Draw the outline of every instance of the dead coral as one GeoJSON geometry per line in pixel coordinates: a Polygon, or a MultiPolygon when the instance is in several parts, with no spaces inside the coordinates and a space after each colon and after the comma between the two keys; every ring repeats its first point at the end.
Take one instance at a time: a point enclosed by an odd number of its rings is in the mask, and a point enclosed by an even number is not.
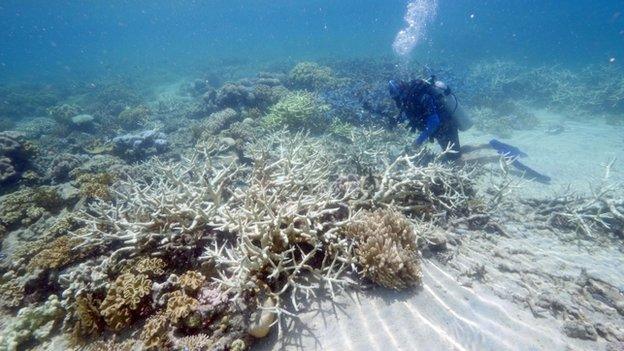
{"type": "Polygon", "coordinates": [[[284,316],[282,297],[290,297],[295,310],[299,308],[298,296],[312,296],[318,286],[317,280],[323,281],[332,294],[350,281],[340,275],[350,265],[347,243],[335,235],[342,220],[348,218],[348,209],[343,205],[344,199],[334,196],[328,183],[330,162],[322,152],[319,144],[301,135],[291,138],[278,135],[263,138],[259,145],[254,146],[256,163],[247,188],[236,190],[232,208],[227,214],[228,224],[225,230],[237,234],[237,244],[233,247],[211,247],[204,258],[214,260],[219,270],[221,288],[233,294],[235,301],[251,291],[266,290],[278,302],[270,309],[279,316],[284,316]],[[274,151],[278,155],[270,156],[274,151]]]}
{"type": "Polygon", "coordinates": [[[143,274],[134,275],[129,273],[121,274],[109,288],[106,296],[100,307],[101,313],[109,327],[117,332],[130,324],[134,315],[151,292],[152,282],[147,276],[143,274]]]}
{"type": "Polygon", "coordinates": [[[357,259],[358,265],[362,267],[362,274],[376,283],[388,288],[399,290],[421,283],[422,275],[416,243],[416,237],[411,223],[403,215],[396,211],[387,209],[382,209],[373,212],[365,211],[360,213],[346,229],[345,234],[355,242],[355,255],[357,259]]]}

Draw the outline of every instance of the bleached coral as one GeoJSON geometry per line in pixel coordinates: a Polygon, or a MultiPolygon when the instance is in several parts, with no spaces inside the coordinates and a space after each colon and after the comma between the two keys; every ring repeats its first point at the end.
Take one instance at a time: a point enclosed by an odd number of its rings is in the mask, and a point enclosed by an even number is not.
{"type": "Polygon", "coordinates": [[[298,299],[302,293],[305,298],[315,294],[321,280],[333,295],[335,288],[345,286],[349,281],[340,274],[350,265],[348,244],[336,235],[338,228],[349,215],[348,209],[344,204],[345,198],[334,196],[328,183],[331,161],[324,156],[318,143],[299,135],[292,138],[285,138],[277,135],[275,139],[265,138],[262,145],[256,146],[256,162],[246,188],[236,190],[231,210],[227,212],[228,224],[224,229],[237,235],[237,244],[233,247],[211,247],[205,257],[215,261],[220,271],[219,281],[224,289],[233,293],[236,299],[250,291],[265,291],[278,303],[271,309],[280,316],[284,313],[282,297],[289,295],[296,310],[300,307],[298,299]]]}
{"type": "Polygon", "coordinates": [[[203,149],[177,163],[164,162],[157,160],[150,161],[144,168],[149,170],[149,177],[136,179],[129,175],[126,180],[119,182],[113,187],[114,201],[96,199],[88,211],[82,213],[83,221],[87,224],[88,232],[84,234],[75,233],[89,242],[106,246],[114,244],[120,247],[110,256],[111,260],[137,255],[147,251],[155,255],[176,250],[178,254],[185,251],[193,252],[197,242],[201,241],[207,230],[223,226],[225,221],[222,212],[228,201],[230,194],[227,186],[237,177],[238,169],[234,164],[219,166],[214,165],[214,151],[203,149]]]}
{"type": "Polygon", "coordinates": [[[21,349],[22,344],[32,339],[36,340],[40,342],[48,338],[58,322],[62,317],[64,312],[57,295],[51,295],[45,303],[39,306],[27,307],[20,309],[15,319],[8,324],[0,335],[0,351],[15,351],[21,349]]]}
{"type": "Polygon", "coordinates": [[[365,211],[361,212],[355,217],[353,222],[346,227],[345,234],[355,242],[355,256],[364,276],[385,287],[400,290],[420,283],[422,275],[414,230],[409,220],[399,212],[389,209],[381,209],[373,212],[365,211]]]}

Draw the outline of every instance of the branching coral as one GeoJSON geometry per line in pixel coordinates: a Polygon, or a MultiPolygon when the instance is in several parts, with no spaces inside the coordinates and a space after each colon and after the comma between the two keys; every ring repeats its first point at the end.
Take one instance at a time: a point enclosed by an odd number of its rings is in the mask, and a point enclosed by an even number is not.
{"type": "Polygon", "coordinates": [[[276,141],[266,137],[258,147],[255,166],[247,188],[236,190],[233,209],[227,212],[228,226],[224,229],[237,234],[237,244],[233,247],[212,247],[207,252],[206,257],[215,261],[220,270],[219,281],[222,287],[235,295],[235,299],[254,291],[263,290],[278,303],[269,308],[280,316],[287,312],[282,307],[282,297],[289,294],[295,309],[300,307],[298,300],[300,294],[307,296],[314,295],[320,279],[331,292],[347,284],[349,280],[340,274],[350,266],[349,248],[345,240],[339,239],[336,233],[342,221],[348,218],[348,210],[343,204],[344,199],[333,195],[328,184],[330,162],[319,151],[319,145],[301,136],[291,139],[278,137],[276,141]],[[267,155],[268,149],[277,153],[275,160],[267,155]]]}
{"type": "Polygon", "coordinates": [[[89,232],[81,235],[86,241],[119,247],[110,257],[114,259],[133,256],[148,251],[154,254],[163,254],[167,252],[193,252],[197,250],[196,244],[201,241],[206,230],[222,226],[224,221],[222,211],[230,195],[227,189],[228,185],[236,178],[238,170],[235,165],[213,166],[215,151],[206,149],[200,150],[189,158],[185,158],[179,163],[166,163],[155,159],[146,165],[149,170],[149,177],[144,179],[135,179],[130,176],[113,187],[114,201],[96,200],[91,206],[90,211],[82,213],[89,232]]]}
{"type": "Polygon", "coordinates": [[[270,128],[280,128],[287,127],[293,130],[303,129],[313,131],[319,131],[324,130],[327,126],[325,114],[329,111],[329,106],[321,102],[317,96],[311,93],[302,91],[297,91],[287,95],[276,104],[271,107],[268,115],[264,118],[263,123],[270,128]]]}
{"type": "Polygon", "coordinates": [[[354,202],[355,206],[371,207],[378,206],[394,206],[405,213],[419,218],[424,217],[429,219],[438,218],[442,219],[454,215],[465,215],[471,211],[470,200],[475,194],[472,178],[473,170],[463,167],[453,167],[437,161],[427,163],[425,159],[427,155],[424,150],[414,155],[405,155],[397,157],[393,162],[388,165],[382,173],[374,175],[362,184],[362,197],[354,202]]]}
{"type": "Polygon", "coordinates": [[[146,275],[140,274],[135,275],[130,273],[126,273],[119,276],[111,285],[108,290],[107,294],[100,307],[101,314],[110,328],[116,331],[118,331],[130,324],[134,315],[151,292],[152,282],[146,275]]]}
{"type": "Polygon", "coordinates": [[[536,199],[528,199],[523,201],[533,208],[538,219],[544,221],[554,228],[576,231],[588,237],[598,239],[598,235],[620,239],[624,238],[624,201],[621,195],[621,185],[608,180],[612,163],[607,166],[607,177],[597,186],[591,190],[591,197],[584,197],[572,194],[565,194],[555,199],[548,200],[536,199]]]}
{"type": "Polygon", "coordinates": [[[385,287],[400,290],[420,283],[422,276],[416,242],[416,237],[412,224],[400,213],[391,209],[385,209],[372,212],[366,211],[361,212],[355,217],[353,222],[346,227],[345,235],[355,241],[355,256],[364,276],[385,287]]]}

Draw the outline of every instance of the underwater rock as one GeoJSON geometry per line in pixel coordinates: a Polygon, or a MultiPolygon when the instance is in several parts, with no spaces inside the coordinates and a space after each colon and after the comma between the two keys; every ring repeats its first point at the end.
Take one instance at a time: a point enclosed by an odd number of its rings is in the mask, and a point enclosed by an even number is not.
{"type": "Polygon", "coordinates": [[[32,146],[23,141],[23,137],[20,133],[12,132],[0,132],[0,185],[12,183],[18,179],[21,175],[30,165],[30,158],[32,154],[32,146]]]}
{"type": "Polygon", "coordinates": [[[596,329],[590,324],[585,323],[578,321],[566,321],[563,326],[563,330],[566,335],[572,338],[576,338],[580,339],[596,341],[598,337],[596,329]]]}
{"type": "Polygon", "coordinates": [[[153,130],[147,130],[134,134],[126,134],[113,138],[114,150],[116,154],[123,158],[134,160],[139,160],[151,155],[154,155],[162,153],[166,151],[168,147],[168,142],[164,133],[153,130]]]}
{"type": "Polygon", "coordinates": [[[74,126],[81,128],[83,128],[92,124],[94,120],[94,116],[87,114],[80,114],[71,118],[71,121],[74,126]]]}
{"type": "Polygon", "coordinates": [[[243,85],[235,83],[227,83],[217,91],[214,101],[219,108],[239,108],[247,106],[254,106],[256,98],[252,89],[243,85]]]}

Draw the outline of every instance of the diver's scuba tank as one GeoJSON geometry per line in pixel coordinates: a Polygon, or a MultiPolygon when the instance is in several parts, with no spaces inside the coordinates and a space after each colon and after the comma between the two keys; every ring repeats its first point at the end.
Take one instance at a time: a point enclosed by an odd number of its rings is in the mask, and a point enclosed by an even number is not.
{"type": "Polygon", "coordinates": [[[460,131],[465,131],[469,129],[473,126],[473,122],[469,116],[459,103],[458,99],[448,86],[444,83],[435,79],[435,76],[431,76],[429,83],[432,91],[436,96],[439,102],[455,123],[460,131]]]}

